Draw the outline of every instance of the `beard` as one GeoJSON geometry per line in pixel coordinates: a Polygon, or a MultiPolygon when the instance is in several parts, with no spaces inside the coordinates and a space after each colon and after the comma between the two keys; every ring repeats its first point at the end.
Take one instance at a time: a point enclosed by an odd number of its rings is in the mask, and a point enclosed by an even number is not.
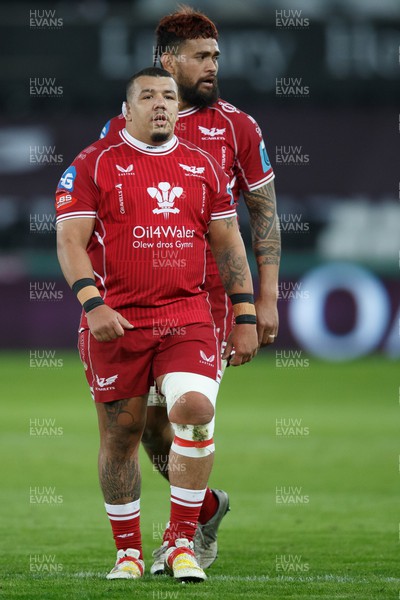
{"type": "Polygon", "coordinates": [[[219,96],[219,90],[216,78],[212,88],[210,91],[204,92],[199,91],[200,81],[195,85],[189,85],[189,81],[185,78],[181,78],[178,85],[179,91],[179,95],[182,101],[186,104],[202,108],[210,106],[216,102],[219,96]]]}
{"type": "Polygon", "coordinates": [[[166,142],[170,138],[171,134],[170,132],[152,132],[151,137],[152,142],[156,143],[161,142],[166,142]]]}

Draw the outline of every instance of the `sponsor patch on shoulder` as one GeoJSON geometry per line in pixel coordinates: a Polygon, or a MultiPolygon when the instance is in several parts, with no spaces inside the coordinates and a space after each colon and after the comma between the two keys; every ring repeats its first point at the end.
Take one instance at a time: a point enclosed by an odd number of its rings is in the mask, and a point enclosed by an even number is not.
{"type": "Polygon", "coordinates": [[[240,112],[236,107],[231,104],[227,102],[219,100],[218,103],[225,112],[230,113],[240,113],[240,112]]]}
{"type": "Polygon", "coordinates": [[[63,194],[58,193],[56,197],[56,210],[63,210],[70,207],[75,204],[75,203],[79,200],[71,195],[72,194],[66,193],[61,193],[63,194]]]}
{"type": "Polygon", "coordinates": [[[66,169],[61,177],[57,187],[60,189],[64,189],[68,191],[68,192],[72,192],[74,188],[74,183],[76,176],[76,170],[75,166],[72,165],[66,169]]]}

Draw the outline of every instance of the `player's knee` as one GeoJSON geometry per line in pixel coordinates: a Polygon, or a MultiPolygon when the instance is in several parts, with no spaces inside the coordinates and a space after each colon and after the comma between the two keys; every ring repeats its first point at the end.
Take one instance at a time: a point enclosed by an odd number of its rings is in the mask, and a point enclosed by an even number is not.
{"type": "Polygon", "coordinates": [[[214,408],[219,385],[215,380],[199,374],[182,372],[173,372],[165,376],[161,385],[161,391],[166,398],[168,415],[174,430],[174,441],[171,447],[177,453],[198,458],[205,456],[214,452],[213,436],[214,426],[214,408]]]}
{"type": "Polygon", "coordinates": [[[169,418],[171,423],[197,425],[204,425],[210,423],[214,416],[214,407],[213,405],[207,396],[199,392],[190,391],[185,393],[176,400],[169,413],[169,418]]]}
{"type": "Polygon", "coordinates": [[[169,415],[175,434],[173,442],[171,447],[173,451],[184,456],[195,458],[202,458],[208,456],[214,452],[214,445],[213,436],[215,419],[214,418],[214,407],[207,396],[199,392],[188,392],[177,399],[177,400],[171,409],[169,415]]]}
{"type": "Polygon", "coordinates": [[[113,432],[101,436],[100,446],[102,452],[109,456],[123,458],[130,456],[138,451],[141,439],[141,435],[138,431],[134,433],[130,432],[119,432],[120,434],[113,432]]]}
{"type": "Polygon", "coordinates": [[[108,424],[103,426],[100,430],[101,446],[113,454],[121,455],[132,452],[140,443],[143,433],[145,425],[145,419],[139,418],[132,419],[134,418],[127,419],[117,424],[108,424]]]}
{"type": "Polygon", "coordinates": [[[214,417],[209,423],[193,425],[185,424],[180,424],[172,423],[175,435],[171,448],[175,453],[192,458],[202,458],[211,455],[215,450],[213,437],[215,422],[214,417]]]}

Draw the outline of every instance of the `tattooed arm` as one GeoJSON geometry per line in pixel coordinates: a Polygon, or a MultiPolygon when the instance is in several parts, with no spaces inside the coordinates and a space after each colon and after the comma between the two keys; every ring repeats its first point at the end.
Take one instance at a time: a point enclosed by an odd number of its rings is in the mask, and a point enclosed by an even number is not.
{"type": "Polygon", "coordinates": [[[279,321],[277,308],[278,290],[278,276],[281,250],[279,220],[276,208],[276,200],[274,182],[271,181],[255,191],[243,193],[246,204],[249,212],[253,251],[256,258],[259,276],[260,290],[256,301],[257,321],[259,344],[264,345],[274,342],[274,338],[268,336],[276,336],[278,332],[279,321]]]}
{"type": "MultiPolygon", "coordinates": [[[[209,226],[209,243],[218,267],[223,285],[228,295],[239,293],[253,293],[253,289],[251,273],[248,265],[245,248],[238,228],[236,216],[228,219],[212,220],[209,226]]],[[[255,355],[258,348],[256,326],[248,324],[235,325],[222,358],[229,358],[234,347],[235,351],[234,358],[230,361],[230,365],[237,366],[250,361],[255,355]]]]}

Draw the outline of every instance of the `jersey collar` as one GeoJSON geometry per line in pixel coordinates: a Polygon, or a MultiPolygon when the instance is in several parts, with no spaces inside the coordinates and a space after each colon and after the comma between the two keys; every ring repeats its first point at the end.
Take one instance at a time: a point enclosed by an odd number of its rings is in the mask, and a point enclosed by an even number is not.
{"type": "Polygon", "coordinates": [[[222,99],[218,98],[216,102],[211,105],[204,107],[201,108],[196,106],[193,106],[181,111],[179,111],[178,116],[181,117],[185,117],[189,115],[191,115],[201,110],[202,110],[215,107],[215,105],[222,99]]]}
{"type": "Polygon", "coordinates": [[[188,115],[194,114],[196,112],[200,110],[200,108],[195,106],[194,107],[190,107],[184,110],[180,111],[179,110],[178,117],[184,117],[188,115]]]}
{"type": "Polygon", "coordinates": [[[146,154],[167,154],[173,151],[177,146],[179,142],[177,137],[175,135],[167,142],[159,146],[153,146],[145,143],[135,138],[124,128],[124,129],[120,131],[120,135],[124,142],[137,150],[146,154]]]}

